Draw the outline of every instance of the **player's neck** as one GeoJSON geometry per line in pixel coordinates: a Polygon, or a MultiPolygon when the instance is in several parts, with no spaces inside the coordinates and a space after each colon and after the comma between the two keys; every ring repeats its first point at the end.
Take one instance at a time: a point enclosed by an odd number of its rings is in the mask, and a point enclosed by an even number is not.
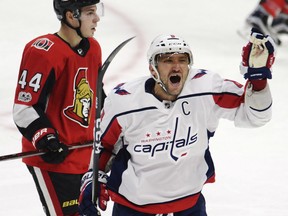
{"type": "Polygon", "coordinates": [[[165,91],[163,89],[160,85],[156,83],[154,87],[154,93],[157,98],[161,100],[174,101],[176,100],[177,96],[171,95],[169,94],[165,91]]]}
{"type": "Polygon", "coordinates": [[[76,30],[73,29],[67,26],[63,25],[60,29],[57,34],[64,40],[68,43],[70,44],[70,46],[74,48],[75,47],[79,44],[82,39],[77,33],[76,30]]]}

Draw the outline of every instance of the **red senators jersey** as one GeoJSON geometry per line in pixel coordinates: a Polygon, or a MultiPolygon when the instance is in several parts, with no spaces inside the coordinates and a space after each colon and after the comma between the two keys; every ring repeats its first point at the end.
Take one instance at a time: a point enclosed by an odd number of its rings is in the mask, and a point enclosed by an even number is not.
{"type": "MultiPolygon", "coordinates": [[[[36,132],[44,128],[54,128],[58,133],[60,142],[69,145],[73,145],[87,142],[93,140],[93,133],[95,114],[95,105],[96,87],[98,70],[101,65],[101,49],[99,43],[93,38],[83,39],[77,48],[73,48],[56,34],[49,34],[38,37],[27,44],[24,50],[20,67],[15,97],[13,114],[15,123],[23,136],[22,145],[24,151],[36,150],[31,141],[36,132]]],[[[51,165],[44,162],[41,157],[34,157],[22,159],[26,164],[55,172],[70,173],[83,173],[87,170],[91,153],[91,148],[81,148],[83,149],[72,150],[63,163],[57,165],[53,164],[51,165]]]]}

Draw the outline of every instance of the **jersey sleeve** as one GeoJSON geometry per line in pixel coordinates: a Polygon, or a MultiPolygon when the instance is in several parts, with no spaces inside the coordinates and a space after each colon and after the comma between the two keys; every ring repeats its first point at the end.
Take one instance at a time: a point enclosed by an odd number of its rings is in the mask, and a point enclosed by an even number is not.
{"type": "Polygon", "coordinates": [[[249,81],[248,81],[245,87],[244,100],[244,105],[240,106],[238,111],[235,117],[235,126],[242,127],[259,127],[264,125],[271,120],[272,114],[272,97],[268,83],[266,86],[263,90],[259,91],[254,91],[252,86],[249,81]]]}
{"type": "Polygon", "coordinates": [[[259,91],[254,91],[250,81],[247,81],[246,85],[244,86],[235,81],[231,80],[223,79],[220,76],[215,78],[216,82],[216,92],[213,96],[214,102],[215,100],[215,105],[213,110],[216,116],[220,118],[223,118],[234,121],[235,126],[240,127],[258,127],[262,126],[268,122],[271,118],[272,112],[271,108],[272,102],[272,98],[271,94],[268,83],[263,90],[259,91]]]}
{"type": "Polygon", "coordinates": [[[15,95],[13,111],[13,115],[14,121],[19,130],[26,139],[30,140],[36,131],[42,128],[47,127],[52,127],[49,121],[45,115],[46,101],[47,103],[48,96],[54,84],[55,80],[55,74],[52,65],[47,57],[48,53],[44,53],[44,51],[39,50],[30,45],[27,45],[23,52],[22,61],[20,66],[15,95]]]}
{"type": "Polygon", "coordinates": [[[113,99],[109,98],[110,94],[105,100],[104,106],[102,111],[101,124],[101,141],[102,149],[100,154],[99,165],[99,169],[102,170],[109,171],[112,164],[110,163],[112,158],[114,157],[122,147],[122,138],[121,140],[122,132],[122,126],[120,122],[119,122],[116,114],[114,110],[115,105],[113,99]]]}

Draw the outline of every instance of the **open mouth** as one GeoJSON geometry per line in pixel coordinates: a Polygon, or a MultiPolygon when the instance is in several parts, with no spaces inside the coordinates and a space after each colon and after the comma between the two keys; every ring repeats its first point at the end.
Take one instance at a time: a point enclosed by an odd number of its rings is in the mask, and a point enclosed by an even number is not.
{"type": "Polygon", "coordinates": [[[181,77],[178,75],[173,75],[171,76],[170,77],[170,81],[172,84],[176,84],[180,82],[181,81],[181,77]]]}

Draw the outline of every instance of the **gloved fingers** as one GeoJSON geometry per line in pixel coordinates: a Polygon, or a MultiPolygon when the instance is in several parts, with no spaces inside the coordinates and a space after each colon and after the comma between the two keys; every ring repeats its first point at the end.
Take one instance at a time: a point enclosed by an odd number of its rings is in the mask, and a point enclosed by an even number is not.
{"type": "Polygon", "coordinates": [[[56,140],[51,141],[48,143],[46,148],[50,151],[55,152],[64,152],[62,151],[67,152],[68,150],[68,146],[64,144],[59,142],[59,141],[55,139],[56,140]]]}
{"type": "Polygon", "coordinates": [[[105,184],[107,183],[107,179],[108,177],[107,173],[103,172],[105,171],[99,170],[98,173],[98,182],[105,184]]]}
{"type": "Polygon", "coordinates": [[[97,208],[97,207],[92,201],[92,182],[88,183],[82,188],[79,198],[79,201],[78,208],[80,215],[95,215],[102,216],[97,208]]]}
{"type": "Polygon", "coordinates": [[[41,154],[41,158],[47,163],[56,164],[62,163],[65,159],[69,153],[68,147],[66,145],[62,144],[63,145],[60,149],[59,147],[59,151],[49,151],[42,155],[41,154]]]}
{"type": "Polygon", "coordinates": [[[271,36],[266,36],[266,39],[265,46],[267,49],[269,54],[270,54],[274,53],[276,49],[276,45],[274,41],[271,36]]]}
{"type": "Polygon", "coordinates": [[[255,44],[252,44],[251,50],[249,58],[249,67],[258,68],[265,66],[268,58],[268,51],[265,47],[264,49],[263,46],[255,44]]]}
{"type": "MultiPolygon", "coordinates": [[[[92,183],[93,176],[93,172],[92,169],[89,169],[83,176],[81,180],[81,184],[80,191],[84,191],[87,186],[92,183]]],[[[92,193],[92,188],[91,191],[92,193]]]]}
{"type": "Polygon", "coordinates": [[[99,196],[97,200],[98,205],[101,210],[105,211],[107,207],[107,203],[110,199],[110,197],[107,189],[105,184],[100,184],[100,192],[99,196]]]}
{"type": "Polygon", "coordinates": [[[249,41],[256,46],[258,46],[260,50],[261,49],[267,49],[269,54],[273,53],[275,51],[276,47],[276,45],[273,39],[270,35],[265,35],[260,32],[255,31],[255,29],[252,29],[251,32],[250,40],[249,41]]]}
{"type": "Polygon", "coordinates": [[[243,51],[244,55],[242,55],[242,61],[247,63],[242,64],[244,65],[242,66],[247,66],[253,68],[257,68],[266,67],[270,69],[274,62],[275,56],[274,54],[276,46],[274,41],[271,36],[267,35],[265,35],[261,32],[258,30],[254,28],[252,28],[250,37],[249,42],[249,46],[244,47],[243,51]]]}

